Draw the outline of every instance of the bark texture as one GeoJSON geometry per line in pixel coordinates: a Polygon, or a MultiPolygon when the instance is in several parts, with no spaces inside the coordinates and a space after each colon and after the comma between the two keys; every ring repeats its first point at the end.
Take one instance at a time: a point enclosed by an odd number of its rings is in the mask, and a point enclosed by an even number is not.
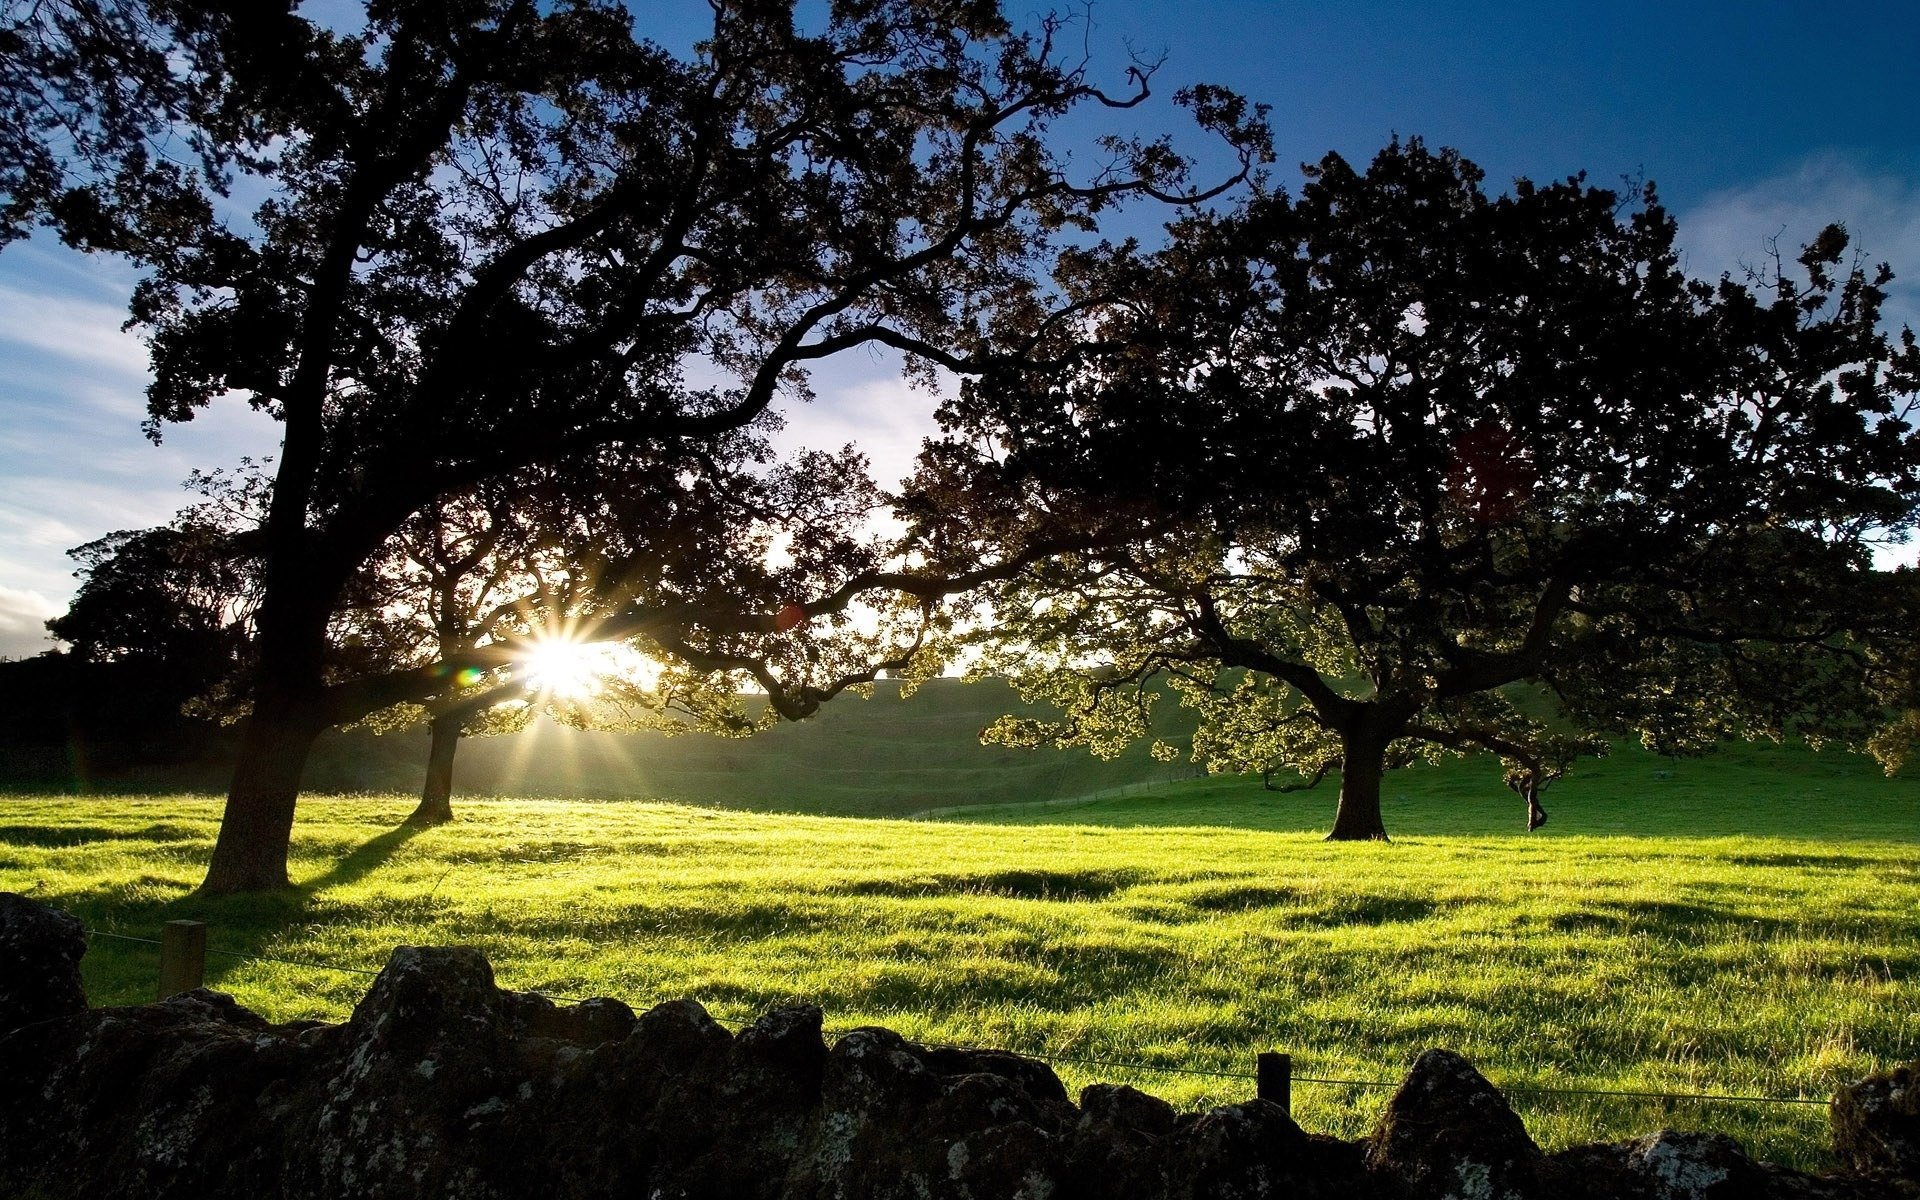
{"type": "Polygon", "coordinates": [[[1326,840],[1347,841],[1388,840],[1381,808],[1381,790],[1385,769],[1385,754],[1393,736],[1380,727],[1381,722],[1370,709],[1363,709],[1344,732],[1341,765],[1341,784],[1334,824],[1326,840]]]}
{"type": "Polygon", "coordinates": [[[267,696],[259,703],[246,725],[216,844],[201,892],[212,895],[283,889],[289,885],[287,866],[295,809],[301,782],[311,749],[324,725],[313,704],[282,696],[267,696]]]}
{"type": "Polygon", "coordinates": [[[430,724],[430,747],[425,778],[420,802],[407,821],[408,825],[425,826],[447,823],[454,819],[451,803],[453,767],[461,733],[462,717],[458,713],[435,715],[430,724]]]}

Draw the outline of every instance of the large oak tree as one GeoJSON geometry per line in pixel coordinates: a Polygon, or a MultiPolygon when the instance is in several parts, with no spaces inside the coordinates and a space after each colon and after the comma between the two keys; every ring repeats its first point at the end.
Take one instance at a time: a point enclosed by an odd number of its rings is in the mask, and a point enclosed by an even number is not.
{"type": "MultiPolygon", "coordinates": [[[[329,628],[349,582],[406,521],[438,501],[530,468],[572,471],[588,480],[627,447],[692,446],[750,427],[784,393],[803,394],[808,364],[874,345],[956,368],[1003,350],[981,344],[991,314],[1015,311],[1027,331],[1044,324],[1050,299],[1034,280],[1054,238],[1127,195],[1189,200],[1186,163],[1165,144],[1107,140],[1101,159],[1074,171],[1047,142],[1047,126],[1078,105],[1126,108],[1145,100],[1148,69],[1134,69],[1125,94],[1102,93],[1056,45],[1057,21],[1021,33],[985,0],[837,0],[803,29],[790,1],[715,0],[711,36],[690,56],[647,42],[624,7],[601,0],[392,0],[367,7],[363,26],[336,30],[272,3],[65,0],[8,7],[0,172],[27,185],[4,215],[9,233],[49,220],[72,245],[127,255],[146,270],[132,309],[153,348],[153,433],[222,398],[243,397],[280,420],[284,433],[264,524],[250,710],[206,891],[283,887],[296,798],[310,744],[323,728],[439,692],[449,674],[500,665],[514,649],[505,642],[406,670],[328,679],[329,628]]],[[[763,681],[782,715],[804,715],[847,679],[794,683],[737,639],[775,632],[775,611],[639,601],[600,615],[586,638],[648,637],[702,669],[739,669],[763,681]]],[[[1203,88],[1189,95],[1197,120],[1224,133],[1245,162],[1263,152],[1257,119],[1234,99],[1203,88]]],[[[938,592],[921,569],[865,572],[798,604],[808,619],[841,609],[868,589],[938,592]]]]}
{"type": "Polygon", "coordinates": [[[1343,773],[1333,838],[1382,838],[1381,772],[1422,752],[1493,751],[1539,823],[1538,789],[1608,735],[1636,734],[1664,750],[1698,749],[1728,734],[1868,740],[1897,667],[1875,645],[1913,615],[1895,580],[1871,571],[1870,539],[1911,528],[1920,496],[1920,441],[1911,425],[1920,368],[1911,330],[1892,340],[1879,324],[1886,272],[1853,259],[1840,229],[1826,230],[1793,262],[1765,261],[1750,279],[1693,280],[1681,269],[1672,221],[1652,195],[1622,194],[1575,179],[1488,195],[1473,164],[1415,142],[1391,144],[1363,171],[1332,155],[1310,170],[1298,196],[1263,194],[1238,211],[1187,220],[1164,252],[1087,254],[1063,285],[1084,307],[1079,327],[1025,365],[973,385],[945,414],[959,434],[926,456],[922,529],[934,541],[1061,525],[1102,530],[1106,546],[1038,566],[997,593],[984,635],[983,670],[1011,673],[1030,697],[1060,705],[1062,721],[1006,720],[992,732],[1005,740],[1116,747],[1147,733],[1146,713],[1165,679],[1203,715],[1195,749],[1217,769],[1343,773]]]}

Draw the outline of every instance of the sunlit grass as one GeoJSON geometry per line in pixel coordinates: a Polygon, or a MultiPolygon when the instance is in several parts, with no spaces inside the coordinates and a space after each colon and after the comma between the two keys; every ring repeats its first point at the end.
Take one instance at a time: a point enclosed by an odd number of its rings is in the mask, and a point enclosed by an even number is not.
{"type": "MultiPolygon", "coordinates": [[[[1159,799],[1122,799],[1068,814],[1081,824],[930,823],[765,815],[636,803],[467,801],[453,827],[396,831],[412,802],[401,797],[305,801],[297,832],[294,894],[272,900],[193,898],[219,814],[205,798],[0,801],[0,885],[75,911],[94,929],[150,938],[171,917],[207,919],[214,949],[373,971],[396,943],[463,943],[484,948],[505,986],[648,1003],[691,995],[734,1024],[788,998],[820,1003],[832,1030],[882,1022],[918,1039],[1003,1046],[1058,1057],[1250,1074],[1257,1049],[1292,1050],[1301,1076],[1394,1080],[1424,1046],[1455,1047],[1506,1085],[1824,1096],[1835,1084],[1920,1052],[1920,863],[1899,830],[1913,828],[1914,789],[1883,790],[1877,824],[1846,837],[1686,837],[1705,815],[1649,803],[1631,823],[1648,836],[1581,834],[1580,804],[1562,801],[1553,837],[1425,831],[1471,823],[1456,798],[1400,802],[1396,844],[1334,846],[1280,826],[1324,822],[1325,795],[1276,797],[1201,782],[1159,799]]],[[[1666,1125],[1725,1129],[1772,1158],[1818,1166],[1825,1149],[1823,1109],[1524,1098],[1530,1129],[1547,1145],[1624,1136],[1666,1125]]],[[[209,982],[275,1019],[344,1017],[369,980],[348,972],[215,956],[209,982]]],[[[1188,1106],[1245,1097],[1251,1081],[1060,1062],[1070,1088],[1101,1079],[1130,1082],[1188,1106]]],[[[151,946],[98,938],[85,965],[96,1004],[147,1000],[156,968],[151,946]]],[[[1354,1135],[1369,1127],[1384,1093],[1300,1084],[1294,1107],[1304,1126],[1354,1135]]],[[[1482,829],[1505,827],[1508,804],[1478,808],[1482,829]]]]}

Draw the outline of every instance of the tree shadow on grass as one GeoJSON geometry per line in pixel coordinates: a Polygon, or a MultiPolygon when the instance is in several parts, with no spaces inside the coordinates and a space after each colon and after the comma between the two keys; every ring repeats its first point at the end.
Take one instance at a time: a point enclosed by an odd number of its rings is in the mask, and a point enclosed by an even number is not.
{"type": "MultiPolygon", "coordinates": [[[[1727,904],[1709,902],[1636,900],[1590,900],[1567,910],[1536,919],[1541,926],[1557,933],[1618,935],[1645,938],[1677,944],[1693,944],[1708,936],[1718,939],[1737,936],[1766,942],[1806,935],[1808,920],[1798,913],[1766,914],[1753,912],[1727,904]]],[[[1861,913],[1842,922],[1851,934],[1881,942],[1889,931],[1882,928],[1885,919],[1874,913],[1861,913]]],[[[1812,922],[1817,928],[1831,923],[1823,916],[1812,922]]]]}
{"type": "Polygon", "coordinates": [[[403,824],[370,839],[344,856],[323,874],[297,887],[309,896],[332,888],[344,886],[357,882],[384,864],[426,827],[417,825],[403,824]]]}
{"type": "Polygon", "coordinates": [[[125,830],[104,826],[70,826],[42,827],[26,825],[0,826],[0,843],[37,848],[66,848],[94,842],[118,840],[129,836],[125,830]]]}
{"type": "Polygon", "coordinates": [[[1815,854],[1809,853],[1771,853],[1767,854],[1735,854],[1725,857],[1728,863],[1740,866],[1849,871],[1862,868],[1870,868],[1884,865],[1884,858],[1832,853],[1815,854]]]}
{"type": "Polygon", "coordinates": [[[991,896],[1012,899],[1070,902],[1104,899],[1134,884],[1140,876],[1136,872],[1104,870],[1070,872],[1047,870],[1006,870],[994,872],[854,880],[834,885],[831,890],[847,895],[898,898],[922,898],[948,896],[991,896]]]}
{"type": "MultiPolygon", "coordinates": [[[[303,957],[281,942],[288,930],[312,919],[317,902],[327,891],[355,883],[385,865],[420,829],[403,826],[377,834],[344,855],[321,875],[279,892],[209,897],[194,891],[181,893],[179,876],[144,873],[107,887],[64,894],[29,889],[30,897],[73,913],[92,934],[83,967],[93,1004],[141,1003],[151,999],[158,968],[158,939],[167,921],[196,920],[208,925],[207,986],[220,990],[224,976],[255,957],[303,957]]],[[[155,846],[156,859],[176,849],[176,843],[155,846]]],[[[374,964],[334,964],[359,970],[379,967],[374,964]]],[[[196,865],[204,862],[204,853],[195,856],[196,865]]]]}

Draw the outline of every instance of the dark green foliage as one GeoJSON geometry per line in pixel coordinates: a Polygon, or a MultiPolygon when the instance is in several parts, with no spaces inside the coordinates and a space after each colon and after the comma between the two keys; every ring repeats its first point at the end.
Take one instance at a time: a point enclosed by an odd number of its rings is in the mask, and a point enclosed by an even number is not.
{"type": "Polygon", "coordinates": [[[258,577],[246,541],[189,514],[168,525],[145,530],[116,532],[72,550],[81,583],[67,612],[47,623],[49,631],[72,648],[0,667],[0,735],[16,752],[7,774],[13,780],[58,778],[149,763],[181,764],[230,753],[231,747],[203,703],[210,694],[233,686],[247,666],[247,616],[258,577]],[[37,765],[31,749],[55,753],[37,765]]]}
{"type": "MultiPolygon", "coordinates": [[[[60,23],[28,29],[36,49],[7,103],[92,118],[130,94],[137,108],[98,148],[45,171],[46,127],[14,123],[62,235],[76,244],[128,253],[146,272],[132,306],[153,347],[152,432],[237,392],[282,421],[284,438],[260,532],[261,577],[250,713],[208,887],[223,891],[283,886],[288,833],[308,748],[323,727],[444,692],[447,672],[495,663],[460,659],[339,679],[328,674],[329,630],[356,575],[416,513],[489,484],[549,471],[588,495],[636,461],[722,453],[727,439],[762,430],[778,394],[804,394],[806,365],[854,348],[883,346],[952,366],[978,350],[978,326],[994,311],[1043,311],[1049,298],[1032,276],[1056,237],[1131,194],[1189,199],[1186,162],[1165,144],[1114,141],[1099,173],[1076,179],[1044,140],[1048,124],[1083,103],[1129,107],[1147,98],[1142,72],[1127,95],[1102,94],[1055,44],[1057,21],[1020,34],[994,4],[963,0],[895,0],[834,6],[811,28],[782,0],[715,3],[711,36],[685,58],[644,40],[628,10],[603,0],[403,0],[369,7],[362,27],[337,30],[275,5],[72,0],[71,10],[123,25],[124,54],[60,23]],[[164,124],[207,153],[206,169],[148,168],[137,134],[164,124]],[[249,214],[226,214],[218,169],[233,170],[266,198],[249,214]],[[130,53],[155,77],[116,73],[130,53]],[[70,65],[71,90],[45,90],[70,65]]],[[[755,594],[711,604],[739,563],[728,539],[689,558],[710,568],[695,595],[644,596],[596,617],[592,637],[648,637],[695,671],[754,674],[787,716],[799,716],[906,652],[846,672],[804,653],[805,636],[768,645],[775,622],[755,594]]],[[[873,574],[860,539],[817,546],[809,618],[843,611],[862,591],[914,581],[873,574]]],[[[1265,151],[1257,116],[1230,97],[1204,89],[1188,97],[1198,120],[1229,138],[1245,164],[1265,151]]]]}
{"type": "MultiPolygon", "coordinates": [[[[899,684],[882,680],[870,700],[844,699],[804,722],[780,722],[749,738],[575,729],[537,720],[519,734],[462,740],[457,790],[461,795],[658,799],[748,809],[855,816],[902,817],[928,810],[993,803],[1065,801],[1136,791],[1194,775],[1194,767],[1154,762],[1142,746],[1108,762],[1070,751],[1030,751],[980,744],[979,734],[1013,699],[1004,686],[936,678],[903,701],[899,684]]],[[[14,742],[0,768],[0,789],[110,795],[219,790],[231,768],[233,731],[180,716],[181,694],[154,690],[163,681],[128,664],[87,664],[62,656],[0,665],[0,704],[14,742]]],[[[405,791],[417,787],[430,742],[423,728],[375,734],[364,727],[322,734],[308,763],[307,788],[318,793],[405,791]]],[[[1180,741],[1191,734],[1189,714],[1169,707],[1173,722],[1161,734],[1180,741]]],[[[763,721],[758,697],[740,700],[750,720],[763,721]]]]}
{"type": "Polygon", "coordinates": [[[249,557],[242,545],[220,530],[201,522],[187,520],[142,531],[118,531],[72,550],[81,584],[67,612],[47,623],[50,633],[68,643],[77,657],[94,662],[138,660],[167,665],[207,682],[230,670],[244,643],[243,623],[251,576],[249,557]]]}
{"type": "Polygon", "coordinates": [[[177,664],[146,657],[90,662],[73,653],[50,652],[26,659],[0,663],[0,788],[72,788],[77,782],[130,772],[154,779],[154,768],[181,769],[203,778],[205,764],[219,762],[231,755],[231,738],[213,721],[184,711],[207,684],[204,678],[181,670],[177,664]]]}
{"type": "Polygon", "coordinates": [[[1911,423],[1920,367],[1911,332],[1894,341],[1878,325],[1888,272],[1851,259],[1838,228],[1751,280],[1691,281],[1674,252],[1675,225],[1649,190],[1636,199],[1574,179],[1489,197],[1473,164],[1415,141],[1388,146],[1363,173],[1334,155],[1310,170],[1299,195],[1262,194],[1234,213],[1183,222],[1165,252],[1089,254],[1063,282],[1085,308],[1080,328],[1049,343],[1054,355],[983,381],[946,412],[960,436],[930,454],[922,486],[968,522],[959,532],[931,504],[919,515],[930,537],[1008,538],[1066,526],[1101,547],[1033,571],[997,596],[987,665],[1069,712],[1066,723],[1005,722],[996,735],[1017,743],[1084,743],[1104,752],[1143,735],[1144,682],[1166,676],[1203,715],[1195,751],[1219,770],[1294,769],[1313,781],[1345,765],[1336,837],[1380,837],[1379,772],[1424,752],[1495,751],[1537,823],[1539,790],[1608,735],[1634,734],[1665,752],[1695,751],[1730,735],[1868,740],[1897,667],[1874,640],[1916,622],[1897,580],[1871,571],[1869,535],[1912,528],[1920,495],[1920,442],[1911,423]],[[971,448],[989,435],[1004,452],[987,459],[971,448]],[[1546,712],[1520,702],[1545,690],[1546,712]]]}

